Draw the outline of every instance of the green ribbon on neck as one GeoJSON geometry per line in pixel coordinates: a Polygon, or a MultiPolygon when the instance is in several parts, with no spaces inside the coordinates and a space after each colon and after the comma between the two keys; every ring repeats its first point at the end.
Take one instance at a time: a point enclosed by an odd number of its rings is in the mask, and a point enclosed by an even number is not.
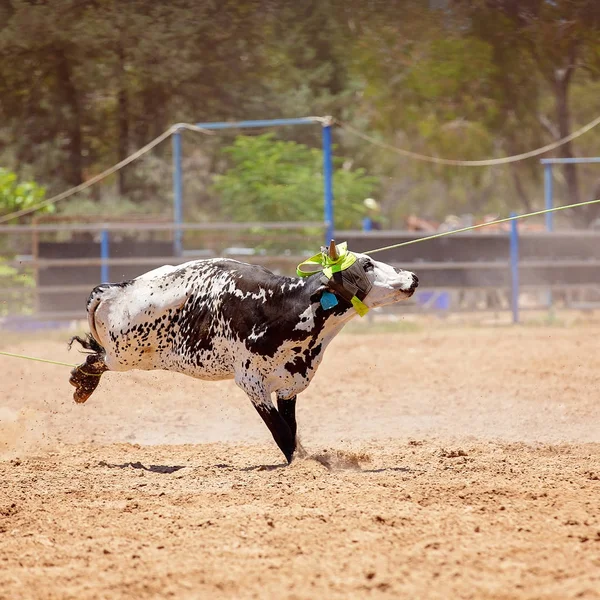
{"type": "MultiPolygon", "coordinates": [[[[316,273],[321,272],[330,280],[334,273],[342,271],[349,268],[355,263],[357,259],[356,255],[349,251],[347,247],[347,242],[343,242],[336,246],[336,250],[338,258],[334,260],[329,255],[327,248],[323,248],[321,252],[311,257],[298,265],[296,272],[299,277],[307,277],[316,273]]],[[[351,300],[352,305],[358,314],[362,317],[370,310],[358,297],[354,296],[351,300]]]]}

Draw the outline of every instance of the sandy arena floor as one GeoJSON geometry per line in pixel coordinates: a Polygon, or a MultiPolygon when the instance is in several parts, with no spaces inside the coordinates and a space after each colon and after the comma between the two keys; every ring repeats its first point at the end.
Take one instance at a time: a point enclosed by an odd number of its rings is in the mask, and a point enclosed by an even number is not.
{"type": "MultiPolygon", "coordinates": [[[[600,326],[427,328],[402,333],[343,334],[333,342],[311,387],[299,399],[298,416],[301,439],[308,456],[287,467],[253,407],[232,382],[209,383],[161,372],[104,375],[98,390],[83,407],[73,404],[67,368],[0,357],[0,599],[311,598],[600,598],[600,326]]],[[[75,362],[80,358],[53,334],[46,339],[9,336],[0,340],[3,350],[75,362]]]]}

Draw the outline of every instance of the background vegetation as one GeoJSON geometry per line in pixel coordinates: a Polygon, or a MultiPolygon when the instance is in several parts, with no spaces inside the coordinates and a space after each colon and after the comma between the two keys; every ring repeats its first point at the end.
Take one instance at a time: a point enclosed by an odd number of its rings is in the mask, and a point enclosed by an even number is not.
{"type": "MultiPolygon", "coordinates": [[[[295,3],[279,0],[128,0],[0,0],[0,165],[24,181],[34,180],[51,195],[77,184],[128,155],[174,123],[331,114],[391,144],[422,153],[460,159],[479,159],[520,153],[561,138],[600,114],[600,3],[595,0],[310,0],[295,3]]],[[[493,168],[447,168],[418,163],[367,144],[343,130],[336,130],[336,193],[338,226],[360,225],[360,198],[377,193],[390,226],[400,226],[410,213],[441,219],[447,214],[501,212],[535,208],[542,203],[539,159],[493,168]]],[[[312,218],[320,203],[318,148],[320,144],[319,127],[278,129],[279,144],[262,137],[235,140],[231,133],[209,137],[185,133],[185,219],[267,218],[312,218]]],[[[164,142],[155,152],[119,173],[113,180],[57,207],[67,213],[139,212],[168,215],[172,201],[170,144],[164,142]]],[[[556,172],[559,200],[577,202],[596,196],[600,167],[568,167],[556,172]]],[[[561,156],[600,154],[600,127],[556,152],[561,156]]],[[[599,215],[592,210],[577,212],[577,224],[584,226],[599,215]]],[[[1,213],[11,210],[10,202],[2,200],[1,213]]]]}

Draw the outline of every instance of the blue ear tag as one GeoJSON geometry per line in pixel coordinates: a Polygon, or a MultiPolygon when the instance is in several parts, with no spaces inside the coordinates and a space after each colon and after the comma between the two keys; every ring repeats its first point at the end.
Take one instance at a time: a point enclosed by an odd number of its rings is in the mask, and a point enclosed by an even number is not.
{"type": "Polygon", "coordinates": [[[338,300],[336,296],[330,292],[326,291],[321,295],[320,303],[324,310],[328,310],[334,307],[338,304],[338,300]]]}

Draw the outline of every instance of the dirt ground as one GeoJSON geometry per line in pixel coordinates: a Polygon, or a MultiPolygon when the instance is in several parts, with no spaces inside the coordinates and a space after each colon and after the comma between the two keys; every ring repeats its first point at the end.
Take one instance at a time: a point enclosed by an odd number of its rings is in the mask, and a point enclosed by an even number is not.
{"type": "MultiPolygon", "coordinates": [[[[300,436],[308,456],[287,466],[253,407],[232,382],[210,383],[161,372],[108,373],[86,405],[74,405],[67,368],[0,357],[0,599],[291,598],[530,598],[600,598],[600,362],[598,325],[559,327],[448,327],[434,323],[391,333],[344,333],[333,342],[310,388],[297,401],[300,436]]],[[[66,334],[31,337],[0,336],[0,349],[71,362],[80,357],[65,350],[66,334]]]]}

